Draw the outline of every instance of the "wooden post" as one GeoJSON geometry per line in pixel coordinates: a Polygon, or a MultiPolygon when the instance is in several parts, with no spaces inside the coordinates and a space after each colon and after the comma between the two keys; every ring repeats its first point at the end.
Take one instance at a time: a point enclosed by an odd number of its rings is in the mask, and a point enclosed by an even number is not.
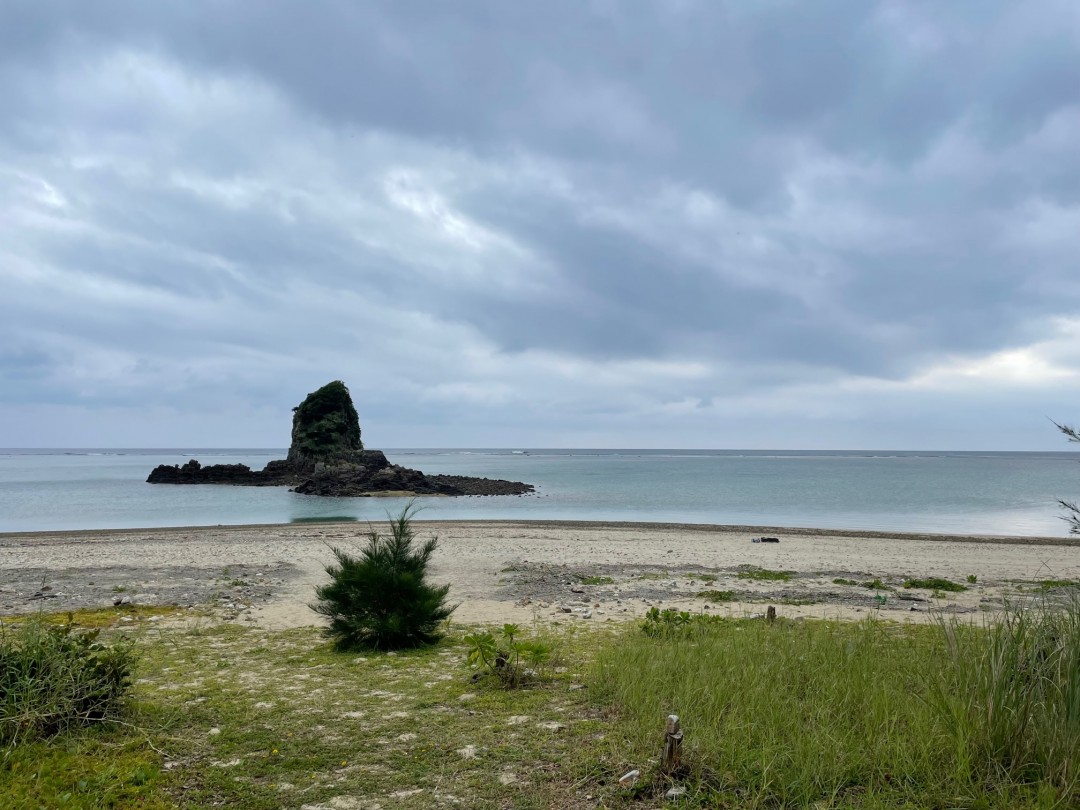
{"type": "Polygon", "coordinates": [[[767,623],[771,624],[775,621],[776,617],[776,608],[771,605],[767,607],[766,619],[767,623]]]}
{"type": "Polygon", "coordinates": [[[661,761],[661,771],[666,774],[671,774],[679,769],[681,762],[681,753],[683,737],[679,717],[675,715],[669,715],[666,720],[664,748],[661,761]]]}

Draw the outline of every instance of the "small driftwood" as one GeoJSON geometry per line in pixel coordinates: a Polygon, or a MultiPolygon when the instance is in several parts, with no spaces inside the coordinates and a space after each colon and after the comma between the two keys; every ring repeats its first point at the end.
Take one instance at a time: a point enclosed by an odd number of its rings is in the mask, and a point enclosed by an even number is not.
{"type": "Polygon", "coordinates": [[[669,715],[666,720],[664,748],[661,760],[661,771],[666,774],[671,774],[678,770],[681,764],[683,733],[681,729],[679,717],[675,715],[669,715]]]}

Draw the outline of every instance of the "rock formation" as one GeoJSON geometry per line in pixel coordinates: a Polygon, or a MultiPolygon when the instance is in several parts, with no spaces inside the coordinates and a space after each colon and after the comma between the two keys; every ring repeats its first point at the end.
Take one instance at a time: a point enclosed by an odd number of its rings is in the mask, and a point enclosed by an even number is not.
{"type": "Polygon", "coordinates": [[[217,484],[251,486],[289,486],[297,493],[328,496],[361,496],[377,494],[458,495],[518,495],[534,492],[534,486],[525,483],[463,476],[431,475],[390,463],[381,451],[364,449],[357,414],[347,387],[341,381],[334,381],[310,394],[294,409],[291,443],[286,460],[271,461],[259,472],[241,464],[203,466],[194,458],[181,466],[160,465],[150,473],[147,482],[158,484],[217,484]]]}

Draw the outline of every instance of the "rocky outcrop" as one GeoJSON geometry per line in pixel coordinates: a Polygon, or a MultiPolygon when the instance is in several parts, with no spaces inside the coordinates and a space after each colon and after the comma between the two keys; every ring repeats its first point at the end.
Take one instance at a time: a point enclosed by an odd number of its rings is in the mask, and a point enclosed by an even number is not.
{"type": "Polygon", "coordinates": [[[183,465],[160,465],[150,473],[146,482],[156,484],[216,484],[246,486],[290,486],[296,493],[326,496],[350,497],[385,494],[446,495],[520,495],[534,492],[532,485],[519,482],[451,475],[431,475],[390,463],[381,451],[363,449],[358,417],[347,388],[341,381],[335,381],[310,394],[294,411],[291,445],[286,459],[272,461],[260,472],[241,464],[203,466],[194,458],[183,465]]]}

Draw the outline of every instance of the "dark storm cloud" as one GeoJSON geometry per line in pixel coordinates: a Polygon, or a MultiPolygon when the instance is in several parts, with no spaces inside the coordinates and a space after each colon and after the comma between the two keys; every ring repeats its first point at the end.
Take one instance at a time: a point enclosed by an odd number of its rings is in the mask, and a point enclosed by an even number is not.
{"type": "Polygon", "coordinates": [[[379,417],[432,428],[480,408],[493,426],[525,408],[584,436],[596,414],[685,425],[769,403],[795,410],[812,402],[826,418],[861,418],[835,396],[891,397],[962,381],[1009,387],[1027,363],[1031,383],[1075,393],[1074,323],[1080,297],[1080,12],[1074,2],[736,2],[370,3],[249,3],[208,0],[193,3],[77,2],[5,3],[0,10],[0,340],[1,403],[174,403],[208,397],[229,381],[248,402],[289,403],[276,383],[356,374],[370,384],[369,410],[379,417]]]}

